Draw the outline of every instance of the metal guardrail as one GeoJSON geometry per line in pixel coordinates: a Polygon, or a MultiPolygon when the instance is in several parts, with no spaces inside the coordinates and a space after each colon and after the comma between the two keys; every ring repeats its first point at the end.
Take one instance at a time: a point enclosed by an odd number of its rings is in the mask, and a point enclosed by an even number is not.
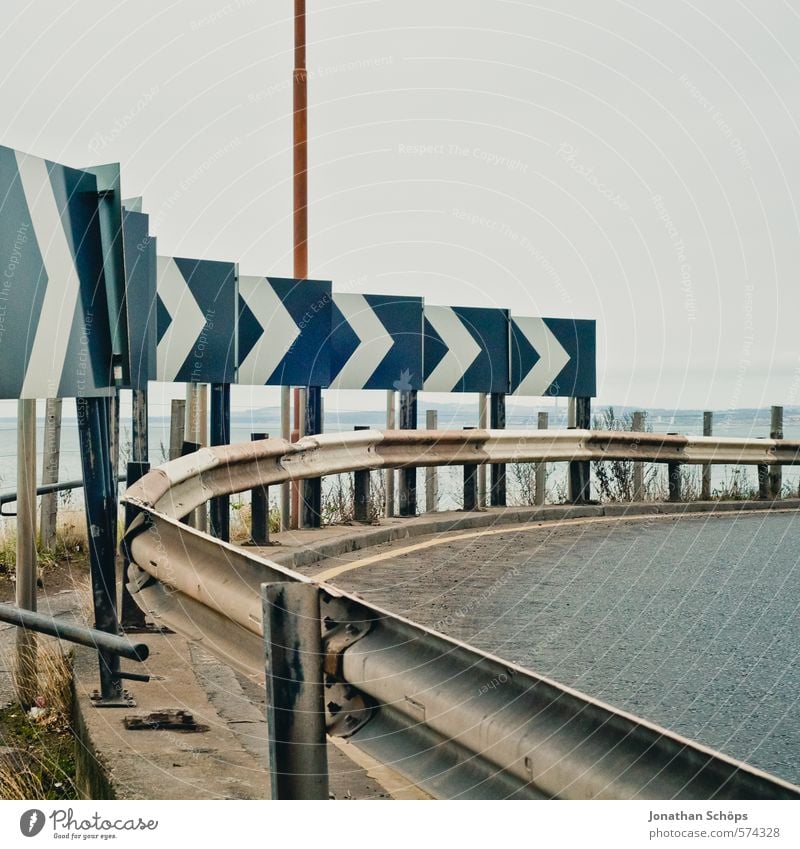
{"type": "Polygon", "coordinates": [[[434,796],[452,798],[682,798],[711,799],[798,798],[800,788],[557,683],[370,604],[329,584],[314,584],[304,576],[181,524],[179,519],[211,497],[289,480],[356,470],[470,463],[624,458],[703,463],[800,463],[800,443],[793,442],[568,431],[367,432],[307,437],[293,444],[278,439],[202,450],[151,471],[127,491],[123,500],[140,511],[124,536],[132,596],[151,617],[201,644],[225,661],[258,678],[263,675],[264,639],[262,585],[295,582],[318,586],[328,734],[341,735],[434,796]]]}
{"type": "Polygon", "coordinates": [[[34,632],[41,633],[98,650],[102,649],[124,658],[139,662],[145,661],[149,655],[149,647],[144,643],[133,643],[125,636],[111,634],[91,628],[67,622],[39,613],[18,608],[11,605],[0,603],[0,620],[34,632]]]}

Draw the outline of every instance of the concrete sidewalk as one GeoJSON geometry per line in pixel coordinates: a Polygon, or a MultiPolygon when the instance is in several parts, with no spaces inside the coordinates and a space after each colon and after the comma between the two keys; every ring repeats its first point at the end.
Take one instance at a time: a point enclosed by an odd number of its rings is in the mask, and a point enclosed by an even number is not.
{"type": "MultiPolygon", "coordinates": [[[[129,708],[96,708],[89,698],[98,685],[97,654],[81,647],[74,652],[74,725],[79,739],[78,786],[84,798],[153,799],[270,799],[263,686],[240,679],[230,668],[174,633],[141,636],[150,648],[150,656],[144,664],[123,663],[124,667],[152,675],[150,683],[130,682],[127,688],[137,704],[129,708]],[[166,710],[187,710],[202,731],[128,730],[124,720],[166,710]]],[[[343,753],[340,747],[329,744],[330,795],[337,799],[389,798],[389,791],[343,753]]]]}
{"type": "MultiPolygon", "coordinates": [[[[150,646],[151,654],[146,664],[123,663],[124,668],[153,675],[149,683],[129,682],[128,688],[138,704],[133,708],[99,709],[90,704],[89,695],[98,685],[97,661],[94,652],[77,648],[75,655],[75,720],[82,746],[78,767],[82,791],[90,798],[161,799],[269,799],[263,681],[246,680],[203,650],[174,634],[154,634],[141,637],[150,646]],[[187,710],[206,731],[126,730],[123,719],[167,709],[187,710]]],[[[471,529],[592,517],[634,518],[638,516],[751,511],[774,508],[799,509],[800,501],[770,502],[701,502],[666,504],[570,505],[498,509],[467,513],[459,511],[383,521],[380,525],[346,525],[274,534],[272,546],[249,549],[268,559],[307,574],[318,572],[320,560],[327,567],[350,560],[353,552],[392,542],[471,529]]],[[[367,759],[344,741],[329,744],[330,787],[333,798],[427,798],[390,769],[367,759]]]]}

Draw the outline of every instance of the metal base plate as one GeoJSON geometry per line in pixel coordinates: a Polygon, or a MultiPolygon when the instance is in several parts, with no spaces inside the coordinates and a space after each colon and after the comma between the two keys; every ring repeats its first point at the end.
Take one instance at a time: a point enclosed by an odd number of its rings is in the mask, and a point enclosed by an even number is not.
{"type": "Polygon", "coordinates": [[[97,708],[126,708],[135,707],[136,703],[129,691],[123,690],[120,698],[108,698],[104,699],[101,695],[99,691],[95,690],[90,694],[90,700],[93,706],[97,708]]]}

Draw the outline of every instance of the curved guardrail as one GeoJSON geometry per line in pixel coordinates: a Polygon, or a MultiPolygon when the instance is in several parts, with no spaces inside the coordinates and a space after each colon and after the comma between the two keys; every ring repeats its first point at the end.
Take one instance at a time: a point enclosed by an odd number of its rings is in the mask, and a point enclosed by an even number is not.
{"type": "MultiPolygon", "coordinates": [[[[799,788],[562,685],[400,617],[330,585],[319,584],[329,734],[339,734],[435,796],[453,798],[686,798],[709,799],[798,798],[799,788]]],[[[205,449],[156,468],[128,489],[123,500],[139,511],[124,537],[132,596],[151,617],[197,641],[225,661],[259,678],[263,675],[262,584],[280,582],[313,583],[304,576],[182,524],[179,519],[210,498],[294,479],[385,467],[624,458],[662,462],[800,464],[800,442],[571,431],[364,432],[307,437],[293,444],[278,439],[205,449]]]]}

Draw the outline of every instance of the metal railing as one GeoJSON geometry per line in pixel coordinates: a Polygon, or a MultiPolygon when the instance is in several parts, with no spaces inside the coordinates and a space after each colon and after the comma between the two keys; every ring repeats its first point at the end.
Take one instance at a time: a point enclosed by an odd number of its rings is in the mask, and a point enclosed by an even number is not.
{"type": "MultiPolygon", "coordinates": [[[[82,489],[84,486],[84,482],[81,478],[75,480],[65,481],[41,485],[36,488],[36,497],[51,494],[56,494],[66,491],[71,491],[75,489],[82,489]]],[[[18,493],[14,490],[0,493],[0,516],[9,518],[18,515],[14,512],[6,512],[2,509],[4,505],[18,502],[18,493]]],[[[123,483],[127,481],[127,475],[120,475],[117,479],[118,483],[123,483]]]]}
{"type": "MultiPolygon", "coordinates": [[[[797,798],[799,788],[567,687],[386,611],[334,586],[320,583],[187,526],[178,521],[209,498],[285,481],[366,469],[536,461],[638,459],[657,462],[800,464],[800,442],[583,431],[472,431],[371,432],[307,437],[294,444],[278,439],[204,449],[156,468],[128,489],[123,500],[138,511],[123,540],[133,598],[153,619],[201,643],[219,658],[252,675],[263,675],[264,640],[274,665],[286,652],[286,638],[273,622],[265,629],[277,585],[302,584],[316,588],[321,648],[296,653],[290,662],[266,672],[272,695],[298,695],[287,682],[324,680],[325,724],[329,734],[341,735],[437,798],[797,798]]],[[[308,772],[295,753],[309,750],[301,715],[273,704],[271,715],[293,718],[284,740],[281,724],[271,726],[273,795],[303,795],[303,782],[292,782],[308,772]]],[[[314,726],[309,713],[305,731],[314,726]]]]}

